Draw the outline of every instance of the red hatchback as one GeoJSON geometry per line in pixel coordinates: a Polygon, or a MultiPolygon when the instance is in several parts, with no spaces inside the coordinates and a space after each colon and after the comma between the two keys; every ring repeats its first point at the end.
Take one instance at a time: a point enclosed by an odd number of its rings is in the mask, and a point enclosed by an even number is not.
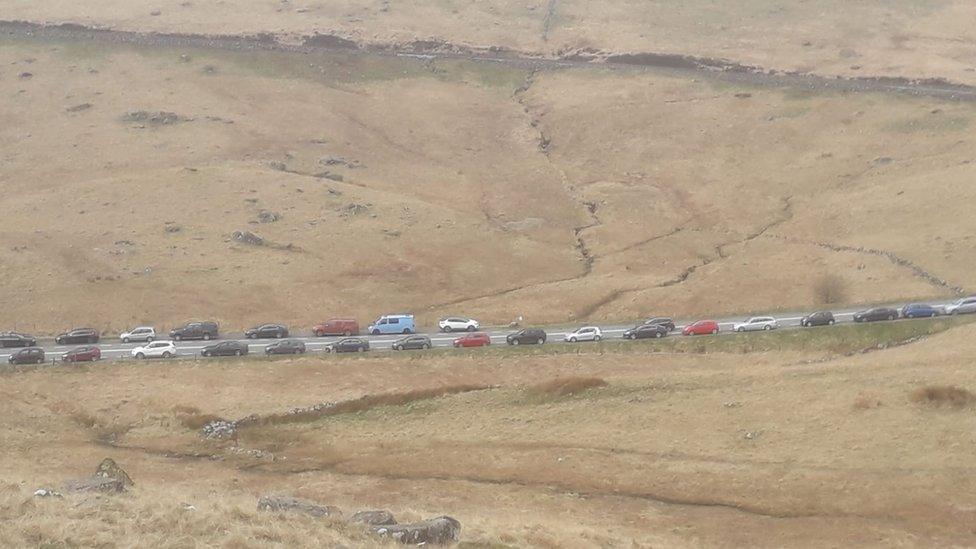
{"type": "Polygon", "coordinates": [[[456,338],[453,343],[454,347],[478,347],[490,345],[490,337],[487,333],[476,332],[474,333],[469,333],[463,336],[456,338]]]}
{"type": "Polygon", "coordinates": [[[719,326],[717,322],[713,320],[702,320],[686,326],[682,331],[683,335],[702,335],[717,334],[719,331],[719,326]]]}
{"type": "Polygon", "coordinates": [[[314,326],[312,330],[316,337],[330,336],[344,336],[346,337],[358,335],[360,330],[358,321],[353,319],[331,319],[323,323],[314,326]]]}
{"type": "Polygon", "coordinates": [[[78,347],[67,352],[62,355],[62,361],[67,362],[95,361],[101,358],[100,348],[92,346],[86,346],[84,347],[78,347]]]}

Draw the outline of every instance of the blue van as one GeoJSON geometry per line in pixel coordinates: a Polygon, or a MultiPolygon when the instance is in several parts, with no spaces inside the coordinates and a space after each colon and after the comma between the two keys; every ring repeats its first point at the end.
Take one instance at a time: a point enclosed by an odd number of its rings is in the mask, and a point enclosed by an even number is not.
{"type": "Polygon", "coordinates": [[[399,315],[388,315],[382,316],[375,321],[367,328],[367,332],[372,335],[387,334],[410,334],[415,332],[415,324],[413,315],[397,314],[399,315]]]}

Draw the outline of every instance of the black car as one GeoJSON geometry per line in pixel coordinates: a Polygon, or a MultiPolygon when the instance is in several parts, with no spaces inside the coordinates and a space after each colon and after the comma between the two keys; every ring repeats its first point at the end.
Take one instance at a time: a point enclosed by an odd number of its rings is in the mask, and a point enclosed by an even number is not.
{"type": "Polygon", "coordinates": [[[398,339],[392,344],[392,349],[396,351],[409,350],[424,350],[429,349],[433,346],[431,340],[428,336],[422,335],[413,335],[398,339]]]}
{"type": "Polygon", "coordinates": [[[36,338],[26,335],[14,332],[7,332],[3,333],[0,333],[0,347],[31,347],[36,345],[36,338]]]}
{"type": "Polygon", "coordinates": [[[852,318],[856,322],[868,322],[888,320],[894,320],[898,318],[899,314],[897,310],[893,308],[883,307],[878,307],[855,313],[852,318]]]}
{"type": "Polygon", "coordinates": [[[835,321],[834,315],[829,311],[818,311],[809,315],[802,317],[799,324],[804,327],[832,325],[836,322],[835,321]]]}
{"type": "Polygon", "coordinates": [[[289,331],[287,327],[277,324],[266,324],[245,330],[244,334],[246,337],[251,339],[266,338],[283,338],[288,337],[289,331]]]}
{"type": "Polygon", "coordinates": [[[242,356],[248,354],[248,345],[238,341],[226,341],[204,347],[201,352],[201,356],[207,357],[216,356],[242,356]]]}
{"type": "Polygon", "coordinates": [[[341,339],[324,347],[326,353],[363,352],[369,350],[369,343],[365,338],[352,337],[341,339]]]}
{"type": "Polygon", "coordinates": [[[669,333],[675,329],[675,324],[672,318],[668,317],[654,317],[645,321],[643,325],[659,325],[664,326],[669,333]]]}
{"type": "Polygon", "coordinates": [[[58,344],[74,344],[97,343],[99,340],[99,334],[96,330],[89,328],[76,328],[56,336],[55,341],[58,344]]]}
{"type": "Polygon", "coordinates": [[[272,343],[265,348],[265,353],[269,355],[276,354],[302,354],[306,352],[306,346],[304,342],[292,339],[288,339],[272,343]]]}
{"type": "Polygon", "coordinates": [[[170,331],[169,336],[176,341],[198,339],[207,340],[216,339],[218,336],[218,327],[217,322],[207,321],[205,322],[190,322],[181,327],[170,331]]]}
{"type": "Polygon", "coordinates": [[[648,338],[661,338],[667,336],[670,330],[668,328],[665,324],[645,324],[631,329],[624,332],[623,337],[632,340],[648,338]]]}
{"type": "Polygon", "coordinates": [[[7,361],[11,364],[40,364],[45,362],[45,353],[43,349],[35,347],[30,347],[21,350],[11,355],[7,361]]]}
{"type": "Polygon", "coordinates": [[[546,332],[540,329],[529,328],[531,329],[524,329],[506,336],[506,341],[509,345],[530,344],[541,344],[545,343],[547,336],[546,332]]]}

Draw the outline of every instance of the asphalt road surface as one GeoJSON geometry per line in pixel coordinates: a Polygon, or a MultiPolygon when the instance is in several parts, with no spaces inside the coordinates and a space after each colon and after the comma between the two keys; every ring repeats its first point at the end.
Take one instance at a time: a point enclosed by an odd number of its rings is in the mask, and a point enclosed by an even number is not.
{"type": "MultiPolygon", "coordinates": [[[[264,348],[278,340],[272,339],[249,340],[240,333],[222,333],[218,339],[213,341],[190,341],[176,342],[178,357],[197,357],[203,348],[218,341],[238,340],[248,344],[250,356],[264,356],[264,348]]],[[[131,355],[131,350],[145,343],[123,343],[117,338],[103,338],[96,346],[100,348],[103,360],[135,360],[131,355]]],[[[304,342],[308,353],[323,353],[326,345],[342,337],[315,337],[309,332],[295,331],[289,339],[296,339],[304,342]]],[[[572,325],[542,326],[548,335],[546,344],[563,344],[584,345],[588,343],[567,343],[563,341],[563,336],[581,326],[595,324],[576,324],[572,325]]],[[[38,347],[44,348],[47,362],[59,361],[62,354],[81,345],[60,345],[38,338],[38,347]]],[[[453,341],[464,332],[444,333],[422,328],[420,332],[430,336],[433,348],[451,348],[453,341]]],[[[800,319],[808,313],[780,313],[765,315],[755,314],[750,316],[771,316],[777,319],[780,329],[800,329],[800,319]]],[[[393,343],[402,336],[398,335],[379,335],[375,336],[362,336],[370,342],[370,352],[391,351],[393,343]]],[[[622,333],[636,325],[596,325],[601,328],[604,340],[622,339],[622,333]]],[[[517,330],[497,327],[479,330],[489,334],[493,345],[505,345],[507,335],[517,330]]],[[[739,316],[717,319],[720,327],[719,336],[736,334],[731,330],[734,323],[746,321],[750,317],[739,316]]],[[[833,310],[837,324],[852,323],[854,313],[865,308],[833,310]]],[[[16,353],[20,348],[0,348],[0,361],[6,362],[11,354],[16,353]]],[[[695,320],[676,320],[676,328],[670,337],[681,337],[681,328],[695,320]]],[[[168,340],[168,334],[159,334],[158,340],[168,340]]],[[[930,303],[938,309],[947,303],[930,303]]],[[[892,308],[900,309],[902,305],[892,304],[892,308]]],[[[476,347],[471,352],[478,352],[476,347]]]]}

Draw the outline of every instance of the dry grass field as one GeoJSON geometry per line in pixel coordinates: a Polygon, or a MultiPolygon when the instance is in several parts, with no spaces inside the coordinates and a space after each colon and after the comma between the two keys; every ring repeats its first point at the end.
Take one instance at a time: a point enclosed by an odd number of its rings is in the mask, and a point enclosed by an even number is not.
{"type": "Polygon", "coordinates": [[[59,0],[28,2],[1,0],[2,19],[57,23],[68,22],[125,30],[234,35],[268,33],[296,41],[314,33],[335,34],[367,45],[405,44],[416,40],[439,41],[482,47],[499,46],[526,52],[554,55],[583,48],[612,52],[652,52],[724,58],[769,69],[806,71],[824,74],[946,78],[961,83],[976,84],[976,6],[966,0],[868,0],[851,3],[843,0],[804,1],[741,0],[723,4],[702,0],[675,2],[656,0],[523,0],[494,0],[474,2],[435,0],[347,0],[313,1],[239,0],[232,2],[193,2],[182,0],[93,0],[82,3],[59,0]]]}
{"type": "Polygon", "coordinates": [[[815,92],[664,71],[587,69],[537,71],[487,63],[398,59],[379,56],[240,52],[7,38],[0,50],[0,91],[8,107],[0,113],[0,190],[5,198],[0,265],[3,326],[43,333],[89,324],[109,332],[148,321],[163,329],[190,318],[213,317],[229,329],[274,320],[302,327],[336,314],[368,320],[382,313],[410,310],[429,323],[441,314],[468,314],[503,324],[518,316],[537,323],[586,318],[628,320],[652,313],[690,315],[817,306],[813,286],[827,272],[842,278],[848,303],[951,296],[950,286],[974,288],[971,196],[973,104],[877,93],[815,92]],[[251,231],[266,241],[260,247],[233,240],[237,231],[251,231]],[[281,219],[263,224],[270,211],[281,219]]]}
{"type": "Polygon", "coordinates": [[[488,355],[444,352],[422,357],[310,357],[292,360],[222,361],[60,367],[1,374],[0,416],[5,442],[0,448],[2,545],[111,546],[125,539],[141,545],[234,547],[370,543],[361,531],[338,522],[256,512],[256,499],[267,492],[293,494],[344,509],[387,508],[408,521],[447,513],[462,522],[462,543],[469,547],[766,546],[968,546],[976,541],[972,471],[974,378],[969,342],[976,328],[969,324],[918,321],[878,327],[866,326],[705,340],[690,348],[659,343],[583,347],[574,353],[513,350],[488,355]],[[128,493],[115,496],[66,495],[64,501],[30,497],[33,490],[87,474],[105,456],[114,458],[136,482],[128,493]],[[237,420],[254,415],[233,440],[208,440],[198,427],[213,417],[237,420]],[[868,341],[892,344],[918,335],[924,338],[903,346],[850,355],[868,341]],[[331,400],[347,403],[335,412],[284,413],[331,400]],[[735,350],[729,340],[756,342],[752,351],[735,350]]]}

